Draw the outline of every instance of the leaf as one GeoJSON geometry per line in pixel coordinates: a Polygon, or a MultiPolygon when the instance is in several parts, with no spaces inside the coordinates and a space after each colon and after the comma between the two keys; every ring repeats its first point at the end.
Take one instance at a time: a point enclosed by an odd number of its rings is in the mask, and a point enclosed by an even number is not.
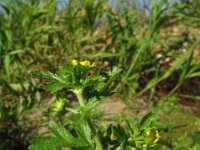
{"type": "Polygon", "coordinates": [[[191,78],[200,76],[200,65],[198,61],[199,60],[195,60],[195,58],[193,61],[198,63],[194,65],[192,65],[190,67],[190,69],[186,76],[186,78],[191,78]]]}
{"type": "Polygon", "coordinates": [[[32,75],[42,79],[46,80],[46,89],[52,92],[55,92],[64,88],[65,87],[71,89],[75,88],[74,87],[74,85],[68,82],[63,78],[56,74],[54,74],[50,72],[37,71],[38,72],[34,72],[32,75]]]}
{"type": "Polygon", "coordinates": [[[51,150],[55,148],[56,149],[60,147],[65,145],[65,141],[63,140],[58,139],[60,138],[54,137],[45,137],[39,136],[41,137],[38,137],[32,140],[30,145],[28,149],[31,150],[48,150],[52,149],[51,150]]]}
{"type": "Polygon", "coordinates": [[[68,78],[73,76],[73,66],[69,64],[64,65],[63,67],[59,68],[58,73],[59,75],[65,78],[68,78]]]}
{"type": "Polygon", "coordinates": [[[97,99],[93,98],[94,99],[89,99],[88,103],[84,106],[79,107],[77,108],[77,112],[78,112],[82,115],[80,116],[93,117],[89,115],[91,115],[92,114],[90,113],[97,109],[97,107],[99,103],[99,101],[97,99]]]}
{"type": "Polygon", "coordinates": [[[62,83],[56,82],[51,82],[47,84],[46,88],[48,91],[55,92],[60,90],[64,88],[65,86],[66,88],[66,85],[62,83]]]}
{"type": "Polygon", "coordinates": [[[122,70],[120,68],[116,67],[114,67],[113,70],[108,72],[109,79],[109,83],[116,79],[116,77],[120,74],[122,70]]]}
{"type": "Polygon", "coordinates": [[[188,74],[187,77],[188,78],[200,77],[200,71],[198,72],[196,72],[188,74]]]}
{"type": "Polygon", "coordinates": [[[101,75],[97,76],[89,76],[88,79],[87,77],[83,83],[83,87],[87,87],[93,85],[95,85],[104,81],[106,79],[102,76],[101,75]]]}
{"type": "Polygon", "coordinates": [[[45,80],[48,82],[51,82],[53,80],[60,81],[60,80],[57,75],[54,75],[54,74],[50,72],[37,71],[31,74],[34,76],[45,80]]]}
{"type": "Polygon", "coordinates": [[[151,112],[149,113],[143,117],[141,121],[140,120],[139,128],[140,130],[144,130],[146,128],[150,127],[152,123],[152,122],[154,119],[155,114],[151,112]]]}
{"type": "Polygon", "coordinates": [[[111,131],[111,136],[110,137],[112,141],[115,140],[119,141],[120,142],[124,141],[126,139],[126,135],[125,131],[123,127],[119,125],[115,126],[112,126],[111,131]]]}
{"type": "Polygon", "coordinates": [[[122,53],[116,53],[104,52],[100,52],[98,53],[93,53],[86,56],[89,58],[94,58],[98,57],[103,58],[115,57],[119,57],[123,55],[122,53]]]}
{"type": "Polygon", "coordinates": [[[12,55],[13,55],[21,53],[25,53],[25,50],[16,50],[12,51],[7,54],[12,55]]]}
{"type": "Polygon", "coordinates": [[[103,88],[104,90],[104,86],[105,88],[107,84],[103,82],[99,82],[101,83],[98,83],[95,89],[97,92],[101,92],[102,90],[103,88]]]}
{"type": "Polygon", "coordinates": [[[56,136],[57,137],[62,140],[64,140],[67,145],[71,147],[87,147],[87,145],[79,139],[74,137],[71,133],[64,128],[60,123],[55,123],[54,121],[50,121],[49,126],[49,128],[56,136]]]}
{"type": "Polygon", "coordinates": [[[83,141],[87,143],[87,145],[92,145],[92,135],[91,130],[88,124],[85,120],[82,119],[78,121],[75,127],[75,129],[78,135],[82,140],[83,141]]]}
{"type": "Polygon", "coordinates": [[[167,78],[168,77],[176,70],[180,68],[181,68],[181,66],[191,57],[189,57],[194,50],[194,45],[191,49],[190,47],[190,51],[189,49],[188,51],[184,53],[178,58],[177,59],[171,68],[168,68],[170,69],[166,72],[165,73],[162,77],[161,80],[162,78],[162,80],[167,78]]]}
{"type": "Polygon", "coordinates": [[[199,100],[200,102],[200,96],[197,96],[187,95],[182,94],[179,96],[192,99],[199,100]]]}
{"type": "Polygon", "coordinates": [[[189,50],[182,54],[178,57],[173,65],[174,66],[172,66],[160,77],[155,77],[150,81],[148,83],[144,89],[136,95],[140,96],[138,95],[140,95],[160,82],[165,79],[169,77],[173,72],[181,68],[184,63],[188,60],[188,56],[192,55],[190,54],[193,53],[194,49],[194,45],[193,47],[189,49],[189,50]]]}
{"type": "Polygon", "coordinates": [[[11,72],[10,65],[10,56],[8,55],[6,55],[4,61],[4,65],[6,73],[7,78],[10,79],[10,70],[11,72]]]}
{"type": "Polygon", "coordinates": [[[113,70],[108,72],[107,77],[107,81],[105,83],[99,82],[101,83],[97,84],[97,86],[95,90],[100,93],[104,91],[111,83],[111,82],[115,80],[118,75],[119,75],[122,70],[116,67],[114,67],[113,70]]]}

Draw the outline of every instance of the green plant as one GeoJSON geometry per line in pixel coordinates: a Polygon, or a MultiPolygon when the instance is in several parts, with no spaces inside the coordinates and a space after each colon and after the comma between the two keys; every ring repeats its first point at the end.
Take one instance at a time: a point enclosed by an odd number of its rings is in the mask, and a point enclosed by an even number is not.
{"type": "Polygon", "coordinates": [[[111,44],[105,45],[104,49],[93,56],[94,57],[98,56],[104,59],[108,59],[112,64],[119,64],[123,69],[121,76],[121,81],[117,88],[123,93],[124,99],[128,102],[134,94],[136,95],[140,80],[143,75],[147,72],[149,72],[156,75],[156,67],[157,59],[155,56],[159,53],[152,48],[159,42],[159,32],[161,28],[166,26],[167,21],[171,19],[171,15],[170,13],[172,9],[171,5],[168,0],[163,0],[159,2],[155,0],[149,1],[149,11],[145,8],[142,7],[131,2],[127,3],[123,1],[117,2],[120,8],[116,10],[108,9],[105,14],[107,18],[106,22],[109,37],[108,38],[111,44]]]}
{"type": "Polygon", "coordinates": [[[194,27],[199,27],[200,23],[199,21],[200,21],[199,19],[200,13],[199,9],[198,9],[200,5],[200,2],[197,0],[180,0],[180,1],[175,3],[174,5],[176,17],[177,15],[179,19],[180,20],[185,23],[187,23],[194,27]]]}
{"type": "MultiPolygon", "coordinates": [[[[154,108],[163,111],[167,116],[175,110],[177,110],[177,104],[184,102],[185,98],[189,102],[195,99],[200,100],[199,91],[200,61],[198,51],[199,47],[198,38],[198,28],[193,28],[199,25],[199,4],[198,0],[181,0],[177,2],[169,0],[152,0],[147,2],[148,6],[141,6],[133,1],[128,1],[118,0],[116,9],[112,8],[107,0],[69,0],[65,1],[53,0],[0,0],[0,93],[1,97],[0,104],[0,149],[27,149],[28,141],[40,131],[40,126],[46,123],[43,119],[45,115],[41,117],[31,118],[36,114],[43,111],[49,104],[54,97],[39,87],[43,82],[34,81],[30,79],[30,73],[36,70],[47,70],[54,72],[58,67],[69,59],[74,57],[81,58],[94,58],[95,61],[103,64],[96,68],[91,67],[82,79],[85,81],[87,76],[99,74],[102,69],[109,70],[114,66],[122,68],[118,81],[112,83],[110,87],[116,87],[123,95],[126,101],[132,103],[132,96],[145,96],[144,102],[149,106],[152,101],[146,100],[146,94],[150,94],[149,99],[154,100],[154,108]],[[181,35],[174,36],[174,29],[179,30],[175,32],[181,35]],[[187,92],[183,89],[192,89],[187,92]],[[170,62],[164,61],[170,58],[170,62]],[[191,35],[197,38],[190,38],[191,35]],[[194,86],[193,79],[197,86],[194,86]],[[64,3],[61,7],[59,3],[64,3]],[[190,81],[189,86],[187,81],[190,81]]],[[[144,129],[138,134],[134,134],[138,128],[140,122],[123,116],[124,120],[105,128],[102,122],[101,114],[96,108],[101,101],[90,100],[91,96],[98,93],[92,91],[102,87],[99,82],[90,86],[84,87],[83,94],[87,106],[80,106],[70,99],[71,94],[70,87],[66,93],[65,80],[64,76],[64,82],[55,85],[50,83],[51,88],[60,88],[64,85],[64,89],[54,92],[57,99],[54,105],[48,109],[51,113],[48,117],[56,122],[60,122],[70,133],[73,137],[78,138],[78,123],[74,127],[70,124],[75,117],[69,118],[63,121],[67,115],[77,116],[83,119],[84,124],[88,124],[80,114],[91,111],[91,120],[98,131],[104,149],[109,145],[114,149],[121,146],[130,145],[134,147],[142,147],[144,138],[142,133],[144,129]],[[126,136],[116,138],[113,133],[124,132],[126,136]],[[137,136],[141,136],[142,144],[139,144],[137,136]],[[68,100],[64,95],[69,92],[68,100]]],[[[160,143],[153,147],[148,147],[148,149],[162,149],[174,147],[178,149],[183,149],[188,146],[192,149],[198,149],[198,144],[194,145],[188,143],[184,145],[185,135],[190,133],[177,130],[183,134],[174,134],[174,128],[178,128],[183,125],[177,123],[177,127],[167,123],[163,131],[171,138],[162,138],[160,143]],[[179,146],[180,140],[184,146],[179,146]]],[[[108,74],[104,73],[102,75],[105,79],[103,82],[107,84],[108,78],[108,74]]],[[[96,97],[99,99],[109,96],[113,92],[102,95],[96,97]]],[[[199,107],[197,102],[194,108],[188,108],[192,111],[199,107]]],[[[52,75],[53,81],[57,82],[57,76],[52,75]]],[[[191,114],[186,117],[186,120],[197,114],[191,114]]],[[[194,144],[199,139],[197,132],[194,144]]],[[[73,61],[74,64],[81,65],[79,62],[73,61]]],[[[87,60],[81,64],[90,64],[87,60]]],[[[187,127],[184,131],[190,131],[187,127]]],[[[195,133],[200,129],[195,129],[195,133]]],[[[151,128],[155,127],[151,124],[151,128]]],[[[94,133],[90,134],[94,137],[94,133]]]]}
{"type": "Polygon", "coordinates": [[[29,79],[28,75],[35,66],[35,62],[44,61],[48,57],[46,53],[50,48],[49,44],[52,36],[56,31],[56,25],[50,23],[54,16],[57,5],[57,1],[47,0],[49,1],[31,0],[27,1],[15,0],[2,0],[0,3],[0,70],[0,93],[1,97],[0,104],[1,102],[0,114],[0,141],[1,145],[0,149],[26,149],[27,145],[32,133],[30,131],[34,126],[27,117],[27,114],[39,104],[41,96],[37,85],[35,81],[29,79]]]}
{"type": "Polygon", "coordinates": [[[150,145],[154,145],[158,141],[159,135],[157,129],[152,126],[152,122],[156,116],[152,113],[148,114],[138,123],[130,119],[124,119],[126,124],[115,124],[108,127],[102,129],[101,124],[104,122],[99,122],[97,107],[100,102],[107,97],[113,94],[109,86],[114,79],[120,74],[121,70],[115,67],[114,66],[113,70],[108,72],[103,75],[95,75],[94,71],[92,75],[92,70],[96,68],[96,64],[91,64],[88,60],[82,61],[78,61],[74,59],[71,62],[60,68],[56,74],[49,72],[38,71],[33,73],[34,76],[44,79],[46,82],[46,90],[59,94],[62,89],[68,89],[76,95],[78,101],[78,105],[72,106],[70,102],[65,100],[64,98],[59,98],[54,105],[50,109],[50,110],[63,115],[63,112],[68,113],[68,116],[62,122],[54,120],[51,120],[49,124],[49,128],[53,135],[48,137],[42,136],[33,139],[29,148],[31,150],[35,150],[39,149],[41,150],[58,149],[62,147],[70,147],[74,149],[95,149],[99,150],[108,149],[123,149],[140,148],[144,148],[150,145]]]}

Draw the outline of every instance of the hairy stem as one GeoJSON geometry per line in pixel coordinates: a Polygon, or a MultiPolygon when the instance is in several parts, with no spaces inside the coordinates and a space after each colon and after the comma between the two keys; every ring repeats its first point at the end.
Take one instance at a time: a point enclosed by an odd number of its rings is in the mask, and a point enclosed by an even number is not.
{"type": "Polygon", "coordinates": [[[82,89],[78,89],[73,91],[76,95],[79,102],[80,106],[85,106],[85,101],[83,97],[83,90],[82,89]]]}

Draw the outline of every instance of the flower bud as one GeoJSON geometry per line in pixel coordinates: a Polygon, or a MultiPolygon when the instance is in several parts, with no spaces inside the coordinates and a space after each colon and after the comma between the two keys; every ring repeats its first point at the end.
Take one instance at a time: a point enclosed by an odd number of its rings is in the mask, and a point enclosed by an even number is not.
{"type": "Polygon", "coordinates": [[[67,104],[67,100],[59,98],[60,99],[57,99],[54,105],[50,108],[49,107],[49,111],[58,113],[63,112],[67,104]]]}
{"type": "Polygon", "coordinates": [[[146,143],[147,144],[151,145],[156,143],[158,140],[160,136],[158,130],[153,128],[149,129],[146,129],[143,133],[144,140],[146,143]]]}

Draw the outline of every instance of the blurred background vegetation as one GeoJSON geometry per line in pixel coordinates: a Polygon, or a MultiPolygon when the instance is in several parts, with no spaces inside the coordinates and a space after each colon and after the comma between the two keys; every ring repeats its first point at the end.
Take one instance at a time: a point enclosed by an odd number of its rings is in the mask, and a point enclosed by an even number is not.
{"type": "Polygon", "coordinates": [[[200,41],[199,37],[200,33],[200,0],[149,0],[137,1],[131,0],[127,1],[121,0],[69,0],[65,1],[59,0],[1,0],[0,3],[0,144],[0,149],[16,150],[18,149],[23,150],[27,149],[30,140],[40,132],[42,132],[49,117],[44,111],[49,105],[54,97],[41,88],[42,82],[33,78],[30,74],[36,70],[48,70],[53,71],[73,58],[82,59],[88,59],[96,62],[99,66],[99,72],[117,66],[123,69],[123,71],[117,82],[112,85],[120,95],[127,107],[131,107],[135,99],[141,98],[153,110],[157,111],[160,117],[157,123],[159,127],[162,136],[158,145],[151,149],[200,150],[200,50],[200,41]]]}

